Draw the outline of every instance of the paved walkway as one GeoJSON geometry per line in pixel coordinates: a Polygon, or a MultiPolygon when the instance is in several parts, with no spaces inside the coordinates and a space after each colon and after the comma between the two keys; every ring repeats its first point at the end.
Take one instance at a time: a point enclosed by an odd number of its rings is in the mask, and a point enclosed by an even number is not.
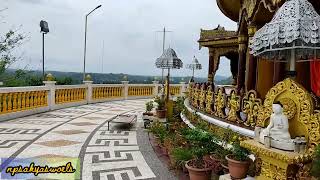
{"type": "Polygon", "coordinates": [[[18,174],[14,178],[27,179],[79,179],[88,180],[92,179],[96,180],[101,179],[115,180],[144,179],[156,179],[165,180],[176,179],[160,161],[154,153],[148,139],[147,133],[143,129],[141,115],[145,108],[145,102],[148,100],[129,100],[125,101],[118,101],[86,105],[58,110],[12,120],[0,123],[0,156],[5,159],[1,159],[1,179],[6,179],[11,178],[9,174],[4,173],[8,166],[15,166],[22,165],[22,167],[29,166],[32,161],[37,166],[42,166],[57,167],[71,162],[72,166],[76,171],[75,173],[59,174],[39,174],[37,177],[32,174],[18,174]],[[110,131],[108,131],[108,121],[120,114],[132,114],[138,116],[137,123],[129,129],[120,125],[111,123],[110,131]]]}

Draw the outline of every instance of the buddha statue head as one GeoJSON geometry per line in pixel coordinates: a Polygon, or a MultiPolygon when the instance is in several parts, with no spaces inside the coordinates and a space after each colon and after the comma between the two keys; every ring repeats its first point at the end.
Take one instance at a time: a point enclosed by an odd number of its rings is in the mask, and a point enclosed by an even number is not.
{"type": "Polygon", "coordinates": [[[274,114],[279,115],[283,113],[283,107],[281,103],[277,101],[278,102],[274,102],[272,106],[273,112],[274,114]]]}

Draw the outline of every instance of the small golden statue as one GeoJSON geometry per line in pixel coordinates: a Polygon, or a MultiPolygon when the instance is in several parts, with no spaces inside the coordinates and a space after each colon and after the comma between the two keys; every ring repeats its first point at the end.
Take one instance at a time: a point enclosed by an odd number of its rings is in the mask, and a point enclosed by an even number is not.
{"type": "Polygon", "coordinates": [[[240,109],[240,97],[236,95],[235,89],[234,91],[233,89],[230,94],[227,98],[227,108],[229,108],[229,111],[227,115],[227,120],[234,122],[236,122],[240,123],[240,120],[237,114],[237,113],[240,109]]]}
{"type": "Polygon", "coordinates": [[[225,118],[224,107],[225,109],[225,91],[223,87],[220,88],[219,87],[216,93],[215,92],[214,114],[216,117],[225,118]]]}
{"type": "Polygon", "coordinates": [[[243,111],[247,116],[246,122],[244,124],[249,127],[255,127],[258,115],[258,112],[260,107],[262,103],[261,99],[258,99],[257,96],[256,92],[253,90],[252,90],[248,92],[243,100],[243,111]]]}

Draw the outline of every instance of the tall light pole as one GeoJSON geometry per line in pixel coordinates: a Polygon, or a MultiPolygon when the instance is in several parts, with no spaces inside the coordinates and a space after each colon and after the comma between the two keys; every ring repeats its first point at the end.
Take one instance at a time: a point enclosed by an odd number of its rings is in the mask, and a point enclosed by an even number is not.
{"type": "MultiPolygon", "coordinates": [[[[166,35],[167,32],[173,32],[171,31],[167,31],[165,27],[164,26],[163,31],[156,31],[159,32],[163,33],[163,37],[162,48],[163,52],[161,53],[164,53],[165,49],[166,35]]],[[[164,85],[164,69],[162,69],[162,78],[161,81],[163,87],[164,85]]]]}
{"type": "Polygon", "coordinates": [[[102,6],[103,5],[100,5],[98,6],[87,14],[85,17],[85,37],[84,52],[84,60],[83,75],[83,80],[85,80],[86,66],[86,52],[87,36],[87,20],[89,15],[102,6]]]}
{"type": "Polygon", "coordinates": [[[45,61],[45,33],[46,35],[49,31],[49,27],[47,22],[43,20],[40,21],[40,25],[42,36],[42,59],[43,57],[42,62],[42,72],[43,80],[45,80],[45,63],[44,65],[45,61]]]}

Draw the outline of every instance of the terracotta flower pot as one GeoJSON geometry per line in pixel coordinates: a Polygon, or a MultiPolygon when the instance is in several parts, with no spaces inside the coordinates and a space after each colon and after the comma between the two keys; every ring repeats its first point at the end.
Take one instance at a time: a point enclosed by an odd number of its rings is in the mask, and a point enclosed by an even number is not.
{"type": "Polygon", "coordinates": [[[192,167],[188,165],[190,161],[187,161],[185,165],[186,168],[188,169],[190,180],[209,180],[211,179],[211,175],[212,171],[211,167],[200,169],[192,167]]]}
{"type": "Polygon", "coordinates": [[[143,115],[148,116],[153,116],[153,113],[151,112],[144,112],[143,115]]]}
{"type": "Polygon", "coordinates": [[[157,108],[156,113],[157,117],[160,118],[165,118],[166,116],[166,110],[158,110],[157,108]]]}
{"type": "Polygon", "coordinates": [[[232,155],[228,155],[227,154],[226,159],[228,162],[228,167],[230,174],[231,177],[235,179],[241,179],[246,177],[249,169],[250,161],[237,161],[233,159],[232,160],[232,155]]]}
{"type": "Polygon", "coordinates": [[[211,167],[214,173],[218,175],[222,174],[223,170],[223,168],[221,164],[221,162],[222,164],[221,159],[214,157],[216,156],[211,155],[209,159],[210,159],[211,167]]]}

